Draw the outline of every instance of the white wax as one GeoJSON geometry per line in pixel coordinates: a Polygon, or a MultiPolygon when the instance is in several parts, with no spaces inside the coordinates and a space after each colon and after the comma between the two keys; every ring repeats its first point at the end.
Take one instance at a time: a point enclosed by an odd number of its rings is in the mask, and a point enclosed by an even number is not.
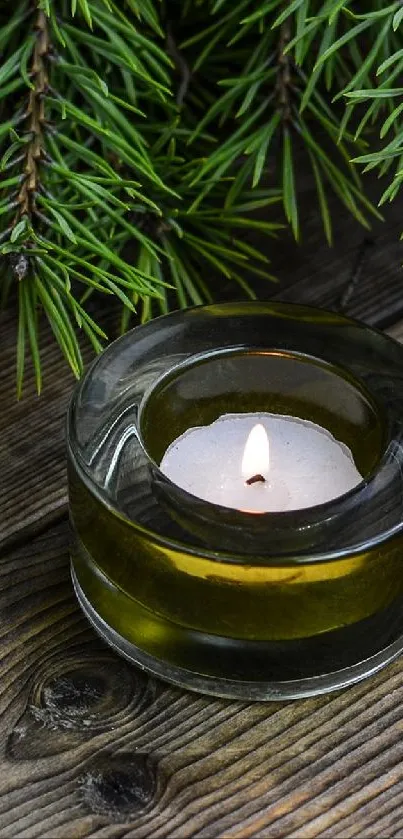
{"type": "MultiPolygon", "coordinates": [[[[190,428],[169,446],[160,464],[160,470],[176,484],[196,496],[212,503],[250,512],[285,511],[305,508],[326,502],[345,493],[362,481],[362,476],[357,470],[350,450],[346,445],[335,439],[329,431],[314,423],[295,417],[266,413],[226,414],[208,426],[190,428]],[[265,462],[265,454],[262,450],[262,473],[265,480],[248,485],[242,472],[242,463],[246,442],[251,431],[258,424],[262,424],[268,436],[270,456],[269,465],[265,462]]],[[[256,457],[253,472],[256,467],[256,457]]]]}

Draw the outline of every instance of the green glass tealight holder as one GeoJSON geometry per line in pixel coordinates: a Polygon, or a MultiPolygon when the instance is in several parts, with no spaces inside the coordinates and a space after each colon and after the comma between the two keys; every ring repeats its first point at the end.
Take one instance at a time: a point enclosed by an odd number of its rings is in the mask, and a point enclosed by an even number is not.
{"type": "Polygon", "coordinates": [[[71,398],[68,426],[69,490],[72,527],[72,575],[79,603],[95,628],[118,652],[149,672],[187,688],[218,696],[254,700],[304,697],[340,688],[373,674],[403,650],[403,348],[383,334],[337,314],[289,304],[244,303],[199,307],[164,316],[135,329],[110,345],[91,367],[71,398]],[[208,425],[227,415],[288,415],[321,426],[349,450],[362,479],[348,491],[316,506],[256,514],[200,498],[172,481],[160,467],[166,450],[190,428],[208,425]]]}

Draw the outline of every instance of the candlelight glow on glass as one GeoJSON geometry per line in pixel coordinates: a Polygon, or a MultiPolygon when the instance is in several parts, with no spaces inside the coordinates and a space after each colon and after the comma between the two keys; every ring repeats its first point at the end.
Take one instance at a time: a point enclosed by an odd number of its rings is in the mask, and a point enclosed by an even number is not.
{"type": "Polygon", "coordinates": [[[350,449],[335,438],[329,431],[310,421],[296,417],[265,413],[260,414],[246,413],[237,415],[225,414],[209,425],[190,428],[170,444],[161,461],[160,469],[169,479],[183,489],[204,500],[230,508],[257,513],[303,509],[327,502],[350,491],[362,481],[362,476],[357,469],[350,449]]]}

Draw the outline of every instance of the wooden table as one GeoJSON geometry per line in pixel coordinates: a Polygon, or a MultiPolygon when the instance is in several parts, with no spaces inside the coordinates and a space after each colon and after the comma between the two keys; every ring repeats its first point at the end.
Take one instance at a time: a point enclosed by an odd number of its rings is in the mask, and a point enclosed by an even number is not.
{"type": "MultiPolygon", "coordinates": [[[[0,836],[50,839],[144,837],[403,837],[403,657],[371,679],[345,691],[318,698],[294,702],[250,704],[209,699],[151,680],[116,656],[95,635],[78,609],[69,577],[68,539],[63,431],[64,416],[73,381],[51,340],[44,337],[45,392],[37,399],[30,374],[23,402],[15,403],[14,367],[15,318],[11,309],[1,316],[0,515],[1,574],[0,607],[0,836]]],[[[284,278],[287,264],[293,266],[281,287],[267,287],[266,295],[335,306],[361,260],[361,282],[352,286],[348,311],[383,326],[399,319],[403,309],[402,253],[398,240],[400,214],[398,210],[387,226],[374,232],[375,244],[363,246],[363,233],[347,219],[334,251],[323,250],[315,223],[301,252],[282,240],[274,253],[274,267],[284,278]]],[[[403,339],[403,327],[397,323],[391,331],[403,339]]]]}

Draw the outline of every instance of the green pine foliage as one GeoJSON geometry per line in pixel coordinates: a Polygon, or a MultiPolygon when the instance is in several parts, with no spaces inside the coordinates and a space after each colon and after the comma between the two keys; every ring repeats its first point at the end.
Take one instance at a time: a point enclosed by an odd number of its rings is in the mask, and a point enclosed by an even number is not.
{"type": "Polygon", "coordinates": [[[83,367],[78,337],[81,330],[98,352],[106,336],[90,314],[89,297],[96,292],[118,298],[122,304],[122,329],[127,328],[133,311],[141,321],[174,307],[213,301],[220,281],[233,281],[249,297],[255,294],[245,275],[270,277],[265,236],[273,236],[287,221],[298,240],[301,214],[295,153],[302,146],[315,183],[325,236],[331,243],[333,226],[327,198],[332,190],[354,217],[366,226],[378,212],[366,198],[359,175],[362,167],[389,174],[389,184],[379,203],[395,198],[403,181],[403,3],[399,0],[387,5],[379,0],[362,4],[338,0],[80,0],[3,0],[0,4],[0,287],[3,304],[13,289],[18,290],[17,386],[21,393],[26,355],[31,354],[39,392],[41,385],[39,324],[44,315],[76,377],[83,367]],[[258,230],[262,249],[252,246],[248,232],[258,230]]]}

